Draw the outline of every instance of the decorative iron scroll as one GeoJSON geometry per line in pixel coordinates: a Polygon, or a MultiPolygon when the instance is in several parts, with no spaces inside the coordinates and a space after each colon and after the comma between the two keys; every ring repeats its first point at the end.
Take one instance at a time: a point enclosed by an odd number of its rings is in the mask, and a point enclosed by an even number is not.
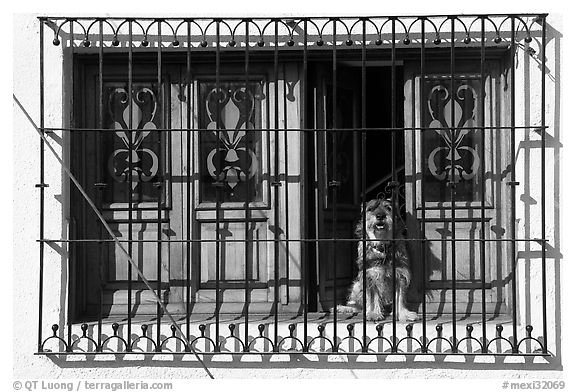
{"type": "MultiPolygon", "coordinates": [[[[259,324],[256,331],[248,336],[248,341],[244,341],[238,329],[239,324],[228,324],[229,335],[216,338],[210,332],[210,325],[199,323],[197,336],[189,336],[189,343],[198,353],[205,354],[225,353],[252,354],[302,353],[321,354],[339,353],[344,354],[416,355],[422,354],[463,355],[544,355],[543,345],[540,340],[533,336],[533,328],[530,324],[525,327],[525,338],[518,337],[517,343],[505,334],[503,325],[497,324],[492,336],[475,336],[473,325],[467,325],[463,336],[455,339],[446,335],[442,324],[436,325],[434,333],[424,340],[415,333],[416,324],[406,324],[404,333],[400,333],[394,338],[385,332],[386,324],[380,323],[367,331],[370,335],[364,337],[356,333],[361,329],[353,323],[346,324],[346,331],[337,337],[336,341],[325,332],[329,325],[321,324],[316,326],[316,333],[311,326],[308,331],[316,336],[302,336],[303,324],[290,323],[288,327],[288,335],[278,336],[276,345],[269,325],[259,324]]],[[[176,327],[170,325],[171,334],[162,334],[157,341],[148,324],[141,325],[141,335],[132,335],[130,339],[122,333],[126,330],[117,323],[113,323],[111,334],[102,333],[99,338],[95,328],[86,324],[80,325],[81,335],[72,334],[68,342],[62,337],[58,324],[52,325],[52,336],[47,337],[40,346],[39,352],[45,354],[76,354],[97,353],[112,354],[116,353],[156,355],[160,353],[181,354],[190,353],[184,340],[176,334],[176,327]]]]}
{"type": "Polygon", "coordinates": [[[451,89],[451,78],[427,78],[425,82],[426,111],[424,117],[424,126],[431,128],[424,133],[424,151],[426,158],[426,166],[425,177],[427,192],[426,201],[450,201],[450,188],[446,186],[453,181],[455,201],[472,201],[479,200],[480,183],[477,175],[480,164],[480,145],[481,131],[474,128],[478,125],[478,111],[481,83],[479,79],[469,78],[458,78],[455,82],[453,93],[451,89]]]}
{"type": "Polygon", "coordinates": [[[125,202],[130,199],[134,202],[157,201],[159,191],[151,185],[158,179],[160,152],[159,133],[155,131],[161,123],[159,105],[157,95],[157,85],[150,83],[133,83],[131,95],[128,91],[126,84],[108,83],[105,88],[107,107],[107,122],[109,129],[115,129],[114,133],[107,133],[104,141],[105,147],[108,183],[110,185],[105,193],[105,202],[125,202]],[[127,188],[126,183],[130,183],[130,198],[126,196],[127,188]]]}
{"type": "Polygon", "coordinates": [[[221,187],[220,201],[233,202],[262,201],[262,182],[261,173],[262,135],[257,129],[261,127],[260,103],[263,98],[260,82],[250,81],[246,87],[245,82],[221,82],[218,90],[214,81],[201,81],[199,85],[201,106],[199,115],[201,126],[213,132],[201,132],[200,140],[202,181],[201,182],[201,202],[216,202],[216,186],[221,187]]]}
{"type": "Polygon", "coordinates": [[[306,44],[311,47],[321,47],[333,44],[349,46],[360,45],[364,42],[369,45],[395,44],[404,46],[425,44],[435,46],[449,44],[453,21],[457,41],[465,45],[478,44],[482,39],[480,33],[482,20],[485,25],[484,43],[505,46],[510,42],[510,25],[513,20],[516,25],[516,40],[530,43],[541,27],[544,14],[518,14],[511,15],[415,16],[411,17],[389,16],[360,17],[300,18],[100,18],[78,17],[70,18],[39,18],[52,27],[54,31],[53,45],[69,44],[70,32],[74,30],[74,44],[80,48],[99,45],[100,32],[103,36],[104,45],[116,47],[128,44],[145,48],[154,48],[158,39],[158,30],[162,31],[160,39],[174,47],[192,46],[196,49],[210,49],[216,45],[240,49],[247,41],[253,47],[269,47],[275,45],[274,34],[276,27],[282,39],[277,44],[287,49],[303,47],[303,30],[307,31],[306,44]],[[361,40],[364,28],[366,33],[366,41],[361,40]],[[249,28],[249,37],[245,37],[245,28],[249,28]],[[127,33],[132,26],[132,37],[127,33]],[[391,34],[393,23],[396,33],[391,34]],[[421,37],[423,27],[425,36],[421,37]],[[190,37],[186,36],[190,28],[190,37]]]}

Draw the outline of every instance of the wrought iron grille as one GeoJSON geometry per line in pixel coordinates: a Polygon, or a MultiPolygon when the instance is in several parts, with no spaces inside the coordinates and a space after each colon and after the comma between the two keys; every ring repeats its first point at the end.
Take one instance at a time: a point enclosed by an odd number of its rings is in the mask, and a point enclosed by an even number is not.
{"type": "MultiPolygon", "coordinates": [[[[236,353],[309,353],[548,355],[546,295],[542,296],[538,326],[520,319],[519,299],[518,251],[535,243],[541,250],[541,291],[546,292],[545,66],[546,15],[542,14],[320,18],[142,18],[40,17],[40,223],[40,292],[38,354],[231,352],[236,353]],[[388,198],[399,219],[392,219],[391,249],[406,245],[410,258],[412,279],[407,300],[419,318],[405,322],[396,296],[378,321],[367,312],[366,261],[367,233],[353,236],[354,223],[366,223],[369,200],[388,198]],[[62,134],[70,164],[70,228],[66,238],[45,238],[45,137],[62,134]],[[539,172],[541,237],[517,237],[515,148],[519,135],[539,145],[540,163],[525,169],[539,172]],[[45,245],[60,244],[67,247],[70,270],[66,316],[59,322],[44,319],[43,290],[45,245]],[[53,46],[63,46],[71,117],[60,126],[47,126],[45,108],[45,57],[52,49],[44,44],[53,38],[53,46]],[[540,116],[537,126],[519,121],[529,107],[518,113],[515,71],[520,50],[533,51],[536,44],[542,73],[531,77],[542,86],[532,99],[539,101],[540,116]],[[354,314],[342,314],[333,310],[343,303],[353,278],[363,278],[364,303],[354,314]],[[355,267],[357,243],[363,249],[360,268],[355,267]]],[[[392,272],[398,267],[397,252],[390,252],[392,272]]],[[[391,293],[399,289],[397,279],[391,279],[391,293]]]]}

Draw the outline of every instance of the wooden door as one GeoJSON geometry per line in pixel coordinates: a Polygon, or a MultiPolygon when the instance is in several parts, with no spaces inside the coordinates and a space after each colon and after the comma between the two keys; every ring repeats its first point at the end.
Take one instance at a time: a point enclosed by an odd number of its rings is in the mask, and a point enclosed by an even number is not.
{"type": "Polygon", "coordinates": [[[355,264],[356,246],[354,239],[354,227],[359,215],[361,191],[360,186],[360,133],[349,130],[360,127],[361,123],[360,113],[361,87],[359,76],[354,68],[345,66],[339,67],[336,96],[336,113],[335,124],[333,117],[333,88],[330,73],[319,67],[317,74],[316,112],[318,129],[345,128],[349,131],[320,131],[315,134],[317,153],[316,170],[318,177],[318,199],[317,204],[318,237],[323,240],[333,238],[337,241],[322,241],[318,244],[317,267],[319,282],[319,297],[320,307],[326,311],[334,306],[334,293],[338,304],[345,302],[351,282],[357,272],[355,264]],[[330,183],[335,180],[338,184],[330,183]]]}
{"type": "MultiPolygon", "coordinates": [[[[128,94],[125,67],[108,66],[104,75],[104,125],[110,132],[89,132],[73,140],[73,167],[120,240],[135,239],[129,251],[155,289],[161,286],[161,295],[170,311],[214,312],[218,279],[222,312],[241,312],[245,305],[245,288],[248,284],[250,312],[270,313],[278,288],[279,310],[296,311],[301,303],[301,244],[290,240],[302,238],[300,131],[300,91],[298,67],[288,63],[280,70],[278,82],[273,80],[271,66],[253,66],[247,85],[240,65],[223,65],[218,92],[212,67],[194,66],[192,79],[185,79],[186,67],[178,65],[164,66],[160,85],[154,67],[137,67],[133,73],[132,92],[128,94]],[[278,193],[272,187],[278,163],[278,193]],[[133,168],[131,182],[127,162],[131,155],[133,168]],[[217,224],[221,241],[216,256],[217,224]],[[191,93],[188,97],[187,80],[191,80],[191,93]],[[215,217],[217,199],[221,215],[215,217]],[[130,134],[129,127],[139,130],[130,134]]],[[[113,243],[97,244],[77,244],[72,251],[83,262],[74,267],[78,282],[86,282],[79,299],[96,315],[101,307],[104,314],[127,314],[128,281],[132,288],[131,300],[133,314],[156,314],[156,305],[152,296],[133,271],[129,275],[127,263],[113,243]]],[[[106,236],[79,194],[72,191],[71,231],[78,240],[106,236]]],[[[98,128],[98,67],[87,67],[83,77],[82,124],[88,128],[98,128]]]]}
{"type": "Polygon", "coordinates": [[[497,263],[506,249],[486,240],[502,238],[506,218],[502,206],[503,199],[495,196],[501,187],[501,178],[494,174],[503,169],[502,148],[506,137],[489,129],[483,134],[478,128],[482,123],[487,127],[498,126],[497,105],[498,89],[494,66],[488,67],[483,81],[474,64],[463,64],[455,76],[453,84],[450,75],[442,72],[442,64],[432,63],[427,66],[428,73],[423,80],[414,68],[409,67],[406,76],[405,94],[407,107],[405,118],[406,124],[414,124],[431,128],[422,132],[406,131],[406,199],[408,235],[420,239],[424,225],[424,235],[429,241],[424,248],[413,242],[411,246],[415,285],[421,288],[423,280],[429,303],[427,313],[452,313],[452,288],[456,288],[456,313],[471,314],[481,312],[482,292],[486,299],[487,312],[499,313],[504,311],[502,285],[502,264],[497,263]],[[442,128],[455,127],[454,136],[442,128]],[[423,83],[423,96],[420,96],[420,83],[423,83]],[[482,103],[482,89],[486,98],[482,103]]]}
{"type": "MultiPolygon", "coordinates": [[[[99,128],[101,122],[105,132],[86,131],[73,136],[71,156],[73,170],[118,238],[156,290],[160,284],[163,298],[169,291],[169,247],[158,245],[157,241],[169,239],[171,202],[169,192],[169,167],[165,164],[170,136],[157,130],[165,127],[168,99],[166,87],[168,75],[164,74],[160,85],[154,72],[141,69],[133,73],[131,92],[124,67],[110,65],[103,76],[103,118],[99,119],[99,84],[97,67],[82,68],[84,79],[80,85],[82,108],[77,108],[84,128],[99,128]]],[[[83,276],[80,282],[84,282],[84,311],[89,314],[126,314],[129,301],[132,314],[155,314],[156,306],[153,296],[115,244],[109,241],[98,244],[79,244],[72,249],[78,264],[74,272],[83,276]],[[129,296],[128,285],[132,289],[129,296]]],[[[71,237],[80,239],[109,238],[84,199],[74,190],[71,197],[71,237]]]]}
{"type": "Polygon", "coordinates": [[[200,66],[194,67],[189,98],[186,84],[178,82],[171,84],[172,107],[171,128],[180,130],[178,139],[173,139],[171,164],[175,175],[181,179],[173,184],[172,191],[174,202],[181,205],[173,229],[183,237],[194,241],[187,257],[185,246],[175,250],[180,256],[183,271],[191,269],[191,289],[194,312],[212,312],[215,308],[217,287],[220,291],[221,312],[240,312],[245,306],[245,288],[248,287],[250,312],[271,312],[276,287],[274,277],[277,272],[280,306],[280,310],[296,310],[300,302],[300,271],[301,247],[299,243],[281,241],[275,251],[274,239],[299,238],[301,221],[300,190],[300,133],[291,131],[268,131],[276,126],[274,118],[278,115],[278,128],[299,128],[299,89],[295,67],[287,66],[282,70],[278,84],[278,98],[274,97],[275,90],[270,67],[254,66],[247,81],[239,66],[223,65],[217,87],[213,69],[200,66]],[[279,167],[278,200],[273,186],[276,161],[279,167]],[[192,223],[187,234],[187,219],[192,223]],[[221,242],[217,244],[217,226],[221,242]]]}

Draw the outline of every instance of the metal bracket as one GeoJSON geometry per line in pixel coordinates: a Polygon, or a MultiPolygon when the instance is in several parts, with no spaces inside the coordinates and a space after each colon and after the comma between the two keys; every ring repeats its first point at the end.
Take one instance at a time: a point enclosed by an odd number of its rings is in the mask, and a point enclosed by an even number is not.
{"type": "Polygon", "coordinates": [[[399,188],[400,184],[398,181],[389,181],[385,187],[384,192],[387,194],[392,194],[395,190],[399,188]]]}

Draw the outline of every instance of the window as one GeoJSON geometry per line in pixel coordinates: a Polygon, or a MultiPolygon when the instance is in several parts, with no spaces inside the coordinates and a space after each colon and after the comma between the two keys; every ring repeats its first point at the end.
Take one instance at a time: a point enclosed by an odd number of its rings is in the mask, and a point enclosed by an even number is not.
{"type": "MultiPolygon", "coordinates": [[[[299,351],[337,351],[387,354],[401,352],[547,354],[546,320],[533,324],[524,311],[533,305],[517,272],[519,250],[545,244],[544,236],[518,236],[515,150],[520,136],[540,145],[546,123],[520,122],[527,106],[518,107],[515,72],[518,46],[542,35],[545,15],[481,16],[460,17],[252,19],[140,19],[40,18],[42,36],[52,29],[55,45],[65,45],[72,59],[71,122],[60,129],[43,129],[65,134],[71,169],[87,195],[70,185],[68,238],[41,241],[69,243],[68,338],[58,324],[39,347],[40,352],[73,352],[80,342],[93,351],[131,351],[180,350],[258,352],[299,351]],[[353,232],[367,201],[389,197],[399,218],[391,244],[406,244],[412,278],[404,302],[420,316],[415,322],[395,319],[400,305],[395,299],[378,323],[370,320],[363,308],[349,315],[331,311],[346,301],[352,282],[367,272],[356,266],[358,236],[353,232]],[[181,345],[168,343],[179,330],[181,345]],[[155,337],[147,328],[157,325],[155,337]],[[72,328],[82,330],[72,339],[72,328]],[[142,335],[131,335],[139,327],[142,335]]],[[[544,160],[522,169],[538,173],[544,160]]]]}

